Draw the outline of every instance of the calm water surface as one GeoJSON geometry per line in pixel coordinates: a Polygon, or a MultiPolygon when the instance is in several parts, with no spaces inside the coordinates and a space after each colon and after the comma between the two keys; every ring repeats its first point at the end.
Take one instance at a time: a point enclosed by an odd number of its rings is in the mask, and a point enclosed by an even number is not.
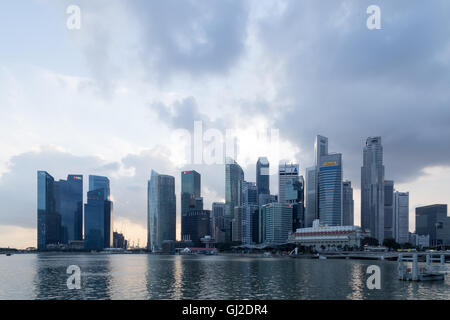
{"type": "Polygon", "coordinates": [[[144,255],[45,254],[18,254],[8,257],[0,254],[0,299],[450,299],[450,276],[443,282],[426,282],[420,283],[399,281],[396,277],[397,267],[396,262],[380,261],[335,260],[322,260],[217,256],[168,256],[144,255]],[[382,274],[382,290],[370,290],[366,288],[366,268],[372,264],[380,265],[382,274]],[[65,271],[69,265],[78,265],[82,272],[82,288],[78,290],[68,290],[66,284],[68,276],[65,271]]]}

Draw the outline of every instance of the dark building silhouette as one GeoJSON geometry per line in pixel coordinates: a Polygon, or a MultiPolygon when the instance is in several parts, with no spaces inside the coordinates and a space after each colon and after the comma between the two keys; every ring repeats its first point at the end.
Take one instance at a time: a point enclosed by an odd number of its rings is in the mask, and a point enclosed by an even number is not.
{"type": "Polygon", "coordinates": [[[113,237],[113,220],[113,205],[111,201],[106,199],[105,189],[98,189],[87,192],[87,204],[85,204],[85,238],[84,245],[86,249],[95,250],[99,250],[112,247],[113,237]]]}
{"type": "Polygon", "coordinates": [[[210,220],[211,210],[190,210],[183,213],[182,218],[182,224],[183,228],[182,233],[182,241],[191,241],[197,246],[201,246],[201,242],[200,239],[210,234],[210,220]]]}
{"type": "Polygon", "coordinates": [[[61,243],[60,228],[61,230],[61,216],[57,211],[55,183],[54,179],[51,175],[44,171],[38,171],[37,174],[37,246],[39,250],[45,250],[48,245],[61,243]]]}

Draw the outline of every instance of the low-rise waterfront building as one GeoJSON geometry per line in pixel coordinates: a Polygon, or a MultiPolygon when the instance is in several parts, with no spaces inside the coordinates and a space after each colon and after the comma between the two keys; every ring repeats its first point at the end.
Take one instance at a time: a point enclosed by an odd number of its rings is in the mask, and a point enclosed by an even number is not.
{"type": "Polygon", "coordinates": [[[320,224],[319,220],[314,220],[312,227],[298,229],[294,232],[289,234],[289,242],[298,244],[299,246],[312,247],[318,250],[335,248],[337,249],[347,247],[352,248],[361,247],[361,239],[369,236],[369,234],[361,228],[357,226],[331,226],[320,224]]]}

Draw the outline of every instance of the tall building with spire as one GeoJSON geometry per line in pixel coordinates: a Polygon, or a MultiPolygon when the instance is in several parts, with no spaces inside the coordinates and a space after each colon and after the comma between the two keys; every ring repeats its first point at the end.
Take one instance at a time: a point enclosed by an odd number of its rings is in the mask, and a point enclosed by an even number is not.
{"type": "Polygon", "coordinates": [[[363,152],[363,165],[361,168],[361,225],[363,229],[369,229],[372,236],[382,243],[384,236],[384,175],[385,171],[383,163],[383,148],[381,142],[381,137],[368,137],[363,152]]]}

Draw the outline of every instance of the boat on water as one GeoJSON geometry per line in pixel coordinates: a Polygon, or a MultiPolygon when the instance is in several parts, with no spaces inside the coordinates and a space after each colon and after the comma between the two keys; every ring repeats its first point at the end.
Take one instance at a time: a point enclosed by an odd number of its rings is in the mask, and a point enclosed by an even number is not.
{"type": "Polygon", "coordinates": [[[6,253],[6,256],[11,256],[13,254],[10,253],[6,253]]]}

